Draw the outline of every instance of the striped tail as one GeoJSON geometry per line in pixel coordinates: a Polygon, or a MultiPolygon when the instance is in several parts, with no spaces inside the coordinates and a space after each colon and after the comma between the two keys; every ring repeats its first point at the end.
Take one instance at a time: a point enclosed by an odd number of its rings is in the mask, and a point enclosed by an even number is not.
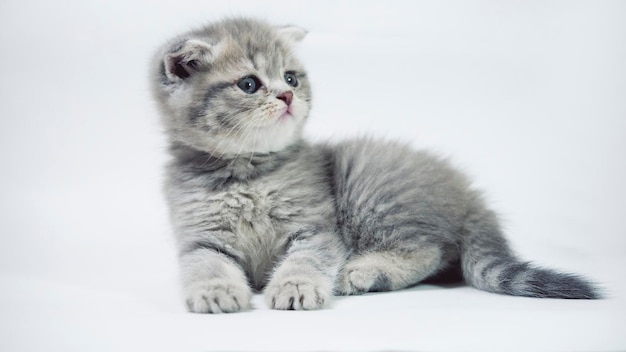
{"type": "Polygon", "coordinates": [[[597,288],[587,280],[577,275],[558,272],[553,270],[537,267],[529,263],[518,260],[511,252],[502,234],[495,214],[487,209],[468,216],[465,237],[462,244],[461,263],[464,278],[467,283],[479,289],[496,293],[518,296],[545,298],[586,299],[602,298],[597,288]]]}

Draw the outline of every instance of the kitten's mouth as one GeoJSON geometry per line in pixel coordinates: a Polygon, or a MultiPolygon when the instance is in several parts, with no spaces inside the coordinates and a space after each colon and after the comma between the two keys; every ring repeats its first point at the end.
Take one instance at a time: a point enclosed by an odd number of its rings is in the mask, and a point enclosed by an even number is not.
{"type": "Polygon", "coordinates": [[[291,109],[291,107],[286,107],[282,113],[280,115],[278,119],[278,121],[283,121],[292,117],[293,115],[291,109]]]}

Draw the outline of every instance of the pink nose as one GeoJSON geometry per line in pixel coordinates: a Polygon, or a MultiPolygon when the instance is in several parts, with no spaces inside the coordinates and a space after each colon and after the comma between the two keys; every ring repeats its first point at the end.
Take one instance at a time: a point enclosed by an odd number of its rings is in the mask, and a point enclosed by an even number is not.
{"type": "Polygon", "coordinates": [[[293,94],[292,91],[285,91],[277,96],[278,99],[282,100],[287,104],[285,105],[290,106],[293,98],[293,94]]]}

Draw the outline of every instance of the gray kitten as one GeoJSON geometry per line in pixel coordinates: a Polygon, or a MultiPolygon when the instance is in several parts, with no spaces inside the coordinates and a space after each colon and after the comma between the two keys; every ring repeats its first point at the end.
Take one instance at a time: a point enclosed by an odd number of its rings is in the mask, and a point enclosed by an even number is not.
{"type": "Polygon", "coordinates": [[[360,138],[335,145],[306,143],[301,136],[311,105],[311,90],[305,69],[293,54],[292,45],[307,34],[298,27],[276,27],[250,19],[230,19],[178,36],[158,51],[153,76],[153,91],[160,108],[172,158],[167,170],[166,192],[179,248],[181,275],[188,309],[193,312],[236,312],[250,307],[251,292],[264,292],[268,306],[277,309],[319,309],[333,296],[402,289],[424,280],[456,273],[475,288],[498,293],[535,297],[598,299],[598,290],[577,276],[535,267],[514,257],[503,236],[496,215],[486,207],[480,193],[472,189],[468,180],[445,161],[425,152],[416,152],[405,145],[360,138]]]}

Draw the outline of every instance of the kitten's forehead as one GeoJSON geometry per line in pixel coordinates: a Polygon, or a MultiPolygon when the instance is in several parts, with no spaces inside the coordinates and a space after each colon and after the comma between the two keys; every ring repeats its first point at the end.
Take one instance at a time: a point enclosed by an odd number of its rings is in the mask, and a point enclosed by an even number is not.
{"type": "Polygon", "coordinates": [[[244,61],[246,66],[258,72],[264,72],[270,77],[284,74],[284,69],[299,69],[299,65],[292,53],[292,47],[277,34],[276,29],[262,22],[241,20],[221,23],[216,28],[207,28],[208,34],[222,47],[219,60],[225,63],[240,65],[244,61]]]}
{"type": "Polygon", "coordinates": [[[282,76],[285,67],[291,64],[288,59],[291,57],[290,50],[286,45],[275,38],[259,38],[255,36],[251,36],[242,41],[242,40],[231,42],[231,45],[236,45],[237,49],[231,52],[238,56],[240,60],[243,59],[246,66],[257,72],[267,74],[269,77],[282,76]]]}

